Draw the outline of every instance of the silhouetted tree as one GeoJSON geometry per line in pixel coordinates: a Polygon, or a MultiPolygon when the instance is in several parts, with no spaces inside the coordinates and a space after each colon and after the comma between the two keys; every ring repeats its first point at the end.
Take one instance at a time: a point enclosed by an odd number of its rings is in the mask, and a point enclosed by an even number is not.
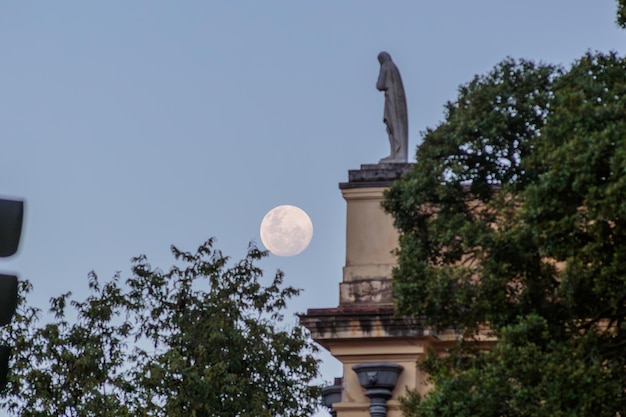
{"type": "Polygon", "coordinates": [[[462,337],[457,347],[445,356],[432,355],[420,364],[432,377],[433,390],[423,398],[414,393],[405,398],[405,416],[607,416],[626,415],[626,60],[614,54],[587,53],[567,70],[528,61],[505,60],[486,75],[460,87],[457,100],[447,105],[445,122],[425,133],[413,172],[392,185],[384,207],[391,212],[400,231],[399,267],[394,271],[394,289],[399,313],[421,317],[435,328],[454,326],[462,337]],[[488,326],[496,341],[491,351],[478,350],[473,341],[481,326],[488,326]]]}
{"type": "Polygon", "coordinates": [[[266,254],[252,245],[244,259],[231,266],[228,259],[209,240],[194,253],[184,252],[172,247],[177,264],[165,272],[151,266],[143,255],[133,259],[132,275],[123,286],[118,275],[103,285],[93,273],[89,276],[90,295],[83,301],[70,300],[70,293],[51,299],[52,322],[39,327],[37,317],[41,312],[26,305],[25,296],[30,288],[28,282],[22,282],[19,312],[7,335],[15,347],[9,386],[1,402],[3,409],[23,417],[63,416],[186,416],[206,417],[213,416],[308,416],[315,408],[317,391],[308,385],[317,374],[317,361],[314,357],[315,348],[300,327],[280,328],[287,300],[298,294],[300,290],[282,286],[283,274],[279,271],[268,286],[261,285],[262,272],[254,263],[266,254]]]}

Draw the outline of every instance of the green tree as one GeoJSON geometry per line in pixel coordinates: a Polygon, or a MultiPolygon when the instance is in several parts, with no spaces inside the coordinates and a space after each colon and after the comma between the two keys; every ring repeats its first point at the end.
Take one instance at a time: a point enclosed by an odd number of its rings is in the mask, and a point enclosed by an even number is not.
{"type": "Polygon", "coordinates": [[[616,20],[618,25],[623,28],[626,28],[626,0],[617,0],[617,18],[616,20]]]}
{"type": "Polygon", "coordinates": [[[492,72],[461,87],[456,101],[447,105],[445,122],[425,133],[413,172],[391,186],[385,205],[401,231],[398,267],[393,274],[398,313],[417,316],[436,328],[455,327],[461,337],[458,346],[442,358],[433,354],[420,365],[432,376],[433,390],[423,398],[413,393],[404,400],[406,416],[626,416],[626,60],[614,54],[588,53],[566,70],[547,65],[509,59],[496,66],[492,72]],[[485,324],[497,341],[490,350],[481,349],[473,340],[485,324]]]}
{"type": "MultiPolygon", "coordinates": [[[[132,276],[122,285],[119,274],[103,285],[93,273],[89,276],[90,295],[83,301],[70,300],[70,293],[51,299],[51,308],[54,318],[49,324],[39,325],[40,312],[21,299],[15,323],[6,336],[15,346],[9,385],[1,403],[2,409],[23,417],[66,416],[194,416],[199,417],[266,416],[309,416],[316,406],[317,390],[309,385],[317,373],[316,349],[299,326],[289,327],[283,325],[283,312],[287,301],[300,291],[282,285],[283,274],[279,271],[267,286],[262,285],[262,272],[255,263],[267,254],[251,245],[245,258],[230,267],[228,259],[209,240],[193,254],[171,247],[177,263],[166,272],[152,267],[143,255],[133,259],[132,276]]],[[[21,295],[25,296],[30,288],[28,282],[22,282],[21,295]]]]}

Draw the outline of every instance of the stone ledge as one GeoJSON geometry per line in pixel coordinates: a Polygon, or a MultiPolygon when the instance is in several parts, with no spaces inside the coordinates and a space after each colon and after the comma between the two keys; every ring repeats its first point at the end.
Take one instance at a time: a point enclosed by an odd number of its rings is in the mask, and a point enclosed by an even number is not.
{"type": "Polygon", "coordinates": [[[390,186],[393,181],[398,179],[406,173],[411,171],[414,163],[382,163],[380,164],[365,164],[361,165],[361,169],[355,170],[349,170],[349,181],[339,184],[339,189],[358,188],[385,187],[390,186]]]}
{"type": "Polygon", "coordinates": [[[381,338],[432,337],[437,338],[437,333],[430,328],[423,325],[419,319],[395,316],[393,305],[378,305],[376,306],[343,306],[335,308],[321,309],[309,309],[306,314],[299,315],[300,323],[310,331],[313,339],[324,346],[324,341],[349,340],[368,338],[381,338]]]}

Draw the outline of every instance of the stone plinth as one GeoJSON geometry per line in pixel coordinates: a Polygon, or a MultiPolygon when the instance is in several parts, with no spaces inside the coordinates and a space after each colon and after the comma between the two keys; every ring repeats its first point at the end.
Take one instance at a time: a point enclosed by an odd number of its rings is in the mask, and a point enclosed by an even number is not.
{"type": "Polygon", "coordinates": [[[392,181],[399,178],[411,169],[412,164],[363,164],[360,170],[350,170],[348,183],[340,183],[339,187],[347,204],[346,229],[346,260],[343,272],[343,282],[340,286],[340,305],[349,304],[392,304],[390,280],[392,270],[397,261],[394,252],[397,247],[398,235],[391,216],[383,211],[381,206],[384,191],[389,187],[392,181]]]}

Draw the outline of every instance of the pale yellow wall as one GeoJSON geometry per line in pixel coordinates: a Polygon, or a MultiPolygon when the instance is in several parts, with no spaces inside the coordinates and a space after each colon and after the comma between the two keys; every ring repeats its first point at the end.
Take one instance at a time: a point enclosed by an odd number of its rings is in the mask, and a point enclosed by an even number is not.
{"type": "Polygon", "coordinates": [[[346,242],[346,261],[344,271],[344,282],[359,278],[373,278],[390,277],[389,273],[396,262],[396,257],[392,252],[397,248],[398,234],[393,225],[393,218],[382,210],[381,203],[385,187],[374,187],[370,188],[355,188],[343,189],[342,193],[347,203],[346,242]]]}
{"type": "Polygon", "coordinates": [[[398,234],[393,225],[393,218],[382,210],[381,204],[385,187],[368,187],[366,188],[350,188],[342,189],[342,194],[347,203],[346,238],[346,261],[343,270],[343,281],[340,285],[340,304],[392,304],[391,279],[392,270],[396,263],[396,257],[394,253],[397,246],[398,234]]]}

